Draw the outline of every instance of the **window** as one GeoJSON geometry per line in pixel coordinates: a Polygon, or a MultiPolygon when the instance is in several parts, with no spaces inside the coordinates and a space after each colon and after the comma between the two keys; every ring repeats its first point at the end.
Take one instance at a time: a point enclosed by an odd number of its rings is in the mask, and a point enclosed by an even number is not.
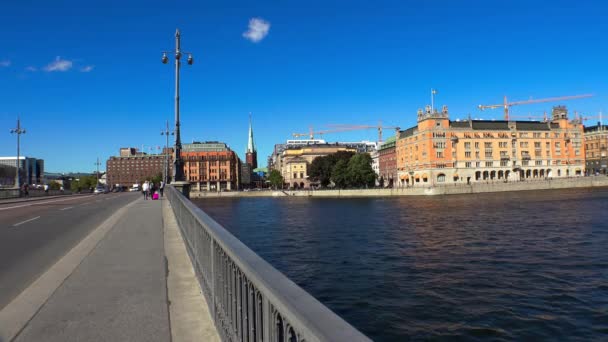
{"type": "Polygon", "coordinates": [[[508,160],[501,160],[500,162],[500,166],[503,167],[504,167],[508,166],[509,162],[508,160]]]}
{"type": "Polygon", "coordinates": [[[439,158],[443,158],[443,152],[441,151],[437,151],[436,153],[436,157],[439,158]]]}
{"type": "Polygon", "coordinates": [[[479,142],[475,142],[475,148],[478,149],[479,147],[479,142]]]}
{"type": "Polygon", "coordinates": [[[536,166],[541,166],[542,164],[542,160],[536,160],[535,163],[536,166]]]}
{"type": "Polygon", "coordinates": [[[475,158],[478,159],[480,158],[480,153],[481,152],[477,151],[475,153],[475,158]]]}
{"type": "Polygon", "coordinates": [[[485,158],[492,158],[492,151],[486,151],[485,154],[485,158]]]}
{"type": "Polygon", "coordinates": [[[465,154],[465,158],[471,158],[471,152],[470,151],[466,151],[465,154]]]}
{"type": "Polygon", "coordinates": [[[304,173],[302,172],[300,172],[300,178],[304,178],[304,173]]]}
{"type": "Polygon", "coordinates": [[[467,150],[471,148],[471,143],[469,142],[465,142],[464,145],[465,149],[467,149],[467,150]]]}
{"type": "Polygon", "coordinates": [[[484,146],[486,149],[492,148],[492,143],[490,142],[486,142],[485,141],[484,146]]]}
{"type": "Polygon", "coordinates": [[[437,177],[437,182],[445,182],[445,175],[443,174],[439,174],[437,177]]]}
{"type": "Polygon", "coordinates": [[[297,173],[295,172],[294,171],[293,176],[294,179],[297,178],[297,173]]]}
{"type": "Polygon", "coordinates": [[[471,164],[473,163],[469,162],[465,162],[465,167],[467,168],[471,168],[472,165],[471,164]]]}
{"type": "Polygon", "coordinates": [[[485,164],[486,167],[491,167],[493,166],[493,162],[491,161],[486,161],[485,164]]]}

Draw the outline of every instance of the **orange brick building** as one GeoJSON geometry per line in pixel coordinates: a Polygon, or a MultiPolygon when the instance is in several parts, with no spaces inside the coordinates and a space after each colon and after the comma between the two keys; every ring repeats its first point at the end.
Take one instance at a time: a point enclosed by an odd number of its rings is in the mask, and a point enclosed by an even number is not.
{"type": "Polygon", "coordinates": [[[532,179],[579,176],[583,175],[585,170],[585,152],[583,126],[579,120],[569,120],[566,108],[562,106],[554,107],[551,120],[547,122],[528,121],[478,120],[450,121],[447,106],[443,106],[442,111],[432,111],[429,105],[424,111],[418,110],[417,125],[399,133],[396,144],[398,186],[416,186],[497,181],[514,181],[532,179]]]}
{"type": "Polygon", "coordinates": [[[239,160],[235,152],[229,149],[225,143],[217,142],[194,142],[191,144],[183,144],[181,154],[184,161],[184,171],[186,178],[191,184],[192,190],[220,191],[225,190],[237,190],[239,182],[239,173],[240,167],[239,160]]]}

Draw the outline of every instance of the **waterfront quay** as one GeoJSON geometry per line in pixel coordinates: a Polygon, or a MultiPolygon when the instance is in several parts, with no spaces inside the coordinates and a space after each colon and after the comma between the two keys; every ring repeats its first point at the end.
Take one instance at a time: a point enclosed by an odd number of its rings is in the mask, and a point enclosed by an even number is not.
{"type": "Polygon", "coordinates": [[[283,197],[287,196],[308,197],[380,197],[403,196],[421,196],[444,195],[467,194],[516,191],[532,191],[554,189],[608,187],[608,176],[598,176],[552,179],[538,179],[526,181],[515,181],[511,182],[497,181],[491,181],[466,184],[437,185],[387,188],[359,189],[337,189],[315,190],[277,190],[220,192],[210,191],[194,191],[189,194],[191,198],[238,197],[283,197]]]}

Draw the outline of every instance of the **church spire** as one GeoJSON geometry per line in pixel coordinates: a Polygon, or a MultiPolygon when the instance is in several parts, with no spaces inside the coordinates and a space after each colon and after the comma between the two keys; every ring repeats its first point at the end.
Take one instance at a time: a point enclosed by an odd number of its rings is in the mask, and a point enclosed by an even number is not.
{"type": "Polygon", "coordinates": [[[251,113],[249,113],[249,131],[247,153],[251,153],[256,152],[255,146],[253,138],[253,132],[251,118],[251,113]]]}

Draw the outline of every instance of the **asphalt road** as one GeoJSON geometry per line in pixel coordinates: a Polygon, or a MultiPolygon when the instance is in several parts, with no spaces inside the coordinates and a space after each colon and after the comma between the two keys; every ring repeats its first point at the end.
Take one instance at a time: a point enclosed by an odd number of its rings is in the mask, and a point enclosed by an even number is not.
{"type": "Polygon", "coordinates": [[[117,210],[121,207],[138,198],[141,193],[111,193],[107,194],[62,197],[28,202],[0,204],[0,309],[4,308],[7,304],[60,258],[117,210]]]}

